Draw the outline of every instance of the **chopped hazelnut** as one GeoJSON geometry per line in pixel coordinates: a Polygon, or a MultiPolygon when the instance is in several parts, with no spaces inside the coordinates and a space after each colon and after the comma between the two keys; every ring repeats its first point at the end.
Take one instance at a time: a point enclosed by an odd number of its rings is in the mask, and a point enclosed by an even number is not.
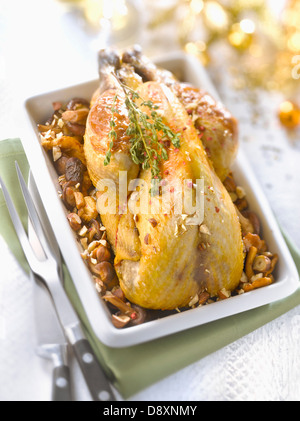
{"type": "Polygon", "coordinates": [[[200,233],[207,235],[209,235],[210,237],[211,234],[208,228],[205,224],[202,224],[199,229],[200,233]]]}
{"type": "Polygon", "coordinates": [[[74,192],[75,201],[77,209],[83,208],[85,205],[85,200],[83,194],[80,192],[74,192]]]}
{"type": "Polygon", "coordinates": [[[237,194],[234,192],[229,192],[229,194],[231,198],[232,202],[236,202],[238,198],[237,194]]]}
{"type": "Polygon", "coordinates": [[[252,283],[258,280],[259,279],[263,278],[263,273],[258,273],[260,274],[253,275],[250,280],[252,283]]]}
{"type": "Polygon", "coordinates": [[[236,191],[236,193],[239,199],[243,199],[246,195],[245,191],[241,186],[237,186],[236,191]]]}
{"type": "Polygon", "coordinates": [[[59,160],[62,156],[62,152],[59,146],[54,146],[52,150],[53,157],[53,161],[55,162],[59,160]]]}
{"type": "Polygon", "coordinates": [[[198,303],[199,299],[199,297],[197,293],[190,301],[188,305],[190,306],[188,307],[192,307],[198,303]]]}
{"type": "Polygon", "coordinates": [[[158,223],[157,222],[154,218],[152,218],[148,220],[149,222],[152,226],[154,229],[156,227],[158,223]]]}
{"type": "Polygon", "coordinates": [[[100,243],[98,242],[100,241],[95,241],[97,240],[93,241],[89,244],[88,249],[89,253],[90,253],[98,247],[100,243]]]}
{"type": "Polygon", "coordinates": [[[96,205],[96,200],[90,196],[85,196],[87,197],[84,197],[85,202],[85,206],[82,208],[80,208],[78,213],[82,219],[86,222],[90,222],[92,219],[96,219],[98,215],[98,213],[96,205]]]}
{"type": "Polygon", "coordinates": [[[249,282],[249,281],[245,273],[246,272],[243,272],[240,280],[241,283],[245,283],[249,282]]]}
{"type": "Polygon", "coordinates": [[[88,232],[88,228],[84,225],[81,230],[80,230],[78,234],[80,235],[78,236],[84,237],[88,232]]]}
{"type": "Polygon", "coordinates": [[[210,297],[210,294],[206,291],[205,291],[201,293],[199,297],[199,305],[202,305],[206,303],[210,297]]]}
{"type": "Polygon", "coordinates": [[[84,250],[87,250],[88,249],[88,245],[87,238],[84,238],[80,239],[80,242],[84,250]]]}
{"type": "Polygon", "coordinates": [[[113,314],[112,317],[112,322],[115,327],[119,329],[124,328],[131,320],[132,319],[128,316],[123,314],[113,314]]]}
{"type": "Polygon", "coordinates": [[[219,299],[220,298],[222,300],[227,299],[231,297],[231,292],[227,290],[224,288],[222,289],[218,292],[219,299]]]}

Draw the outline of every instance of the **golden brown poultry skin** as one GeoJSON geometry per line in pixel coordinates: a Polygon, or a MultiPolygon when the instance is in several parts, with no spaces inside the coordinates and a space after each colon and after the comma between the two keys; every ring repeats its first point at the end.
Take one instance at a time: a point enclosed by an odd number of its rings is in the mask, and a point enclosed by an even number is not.
{"type": "Polygon", "coordinates": [[[139,259],[140,255],[140,245],[136,230],[134,228],[133,216],[131,214],[123,215],[119,214],[119,208],[124,205],[118,202],[119,192],[120,172],[126,173],[126,183],[129,184],[131,180],[136,178],[140,170],[139,166],[134,163],[130,156],[130,148],[129,139],[125,132],[129,124],[127,110],[125,106],[125,97],[124,92],[117,80],[113,75],[116,66],[118,66],[118,56],[113,52],[107,55],[103,54],[101,65],[101,82],[99,90],[93,97],[91,109],[87,121],[86,131],[84,139],[84,149],[89,175],[94,186],[101,190],[101,180],[111,180],[116,188],[116,192],[103,190],[97,193],[98,199],[104,194],[116,194],[116,204],[115,213],[101,213],[101,217],[103,222],[106,227],[108,239],[118,260],[126,258],[135,259],[139,259]],[[111,131],[110,122],[112,118],[112,110],[113,105],[118,111],[114,117],[116,124],[115,128],[117,135],[112,152],[111,160],[109,165],[104,165],[105,157],[110,145],[109,131],[111,131]]]}
{"type": "MultiPolygon", "coordinates": [[[[115,266],[123,292],[131,302],[150,309],[173,309],[187,306],[196,295],[206,290],[214,297],[222,288],[233,290],[238,284],[242,274],[244,260],[241,229],[235,209],[229,195],[208,160],[206,152],[191,118],[173,90],[159,82],[141,83],[141,80],[133,78],[140,96],[145,100],[151,100],[158,108],[158,112],[163,118],[164,123],[175,133],[180,134],[180,148],[175,148],[171,144],[167,147],[169,156],[167,161],[161,161],[161,173],[168,182],[190,180],[196,183],[200,179],[204,180],[204,220],[200,225],[186,225],[186,214],[175,214],[176,196],[171,198],[171,209],[170,213],[156,212],[154,205],[161,206],[162,196],[152,197],[147,188],[147,201],[153,206],[147,213],[135,215],[129,213],[120,215],[117,208],[115,215],[101,215],[110,242],[115,253],[115,266]]],[[[113,74],[120,72],[120,67],[110,63],[102,64],[102,80],[99,91],[94,97],[91,111],[88,118],[84,144],[87,166],[93,183],[96,188],[101,178],[111,178],[119,189],[119,171],[128,171],[128,183],[136,177],[150,185],[151,177],[151,170],[141,170],[130,158],[130,140],[126,134],[125,128],[128,124],[128,116],[124,102],[124,93],[113,74]],[[113,150],[110,164],[106,167],[103,162],[110,143],[109,135],[112,103],[117,94],[116,107],[119,111],[117,123],[117,138],[113,150]]],[[[127,190],[129,200],[133,195],[127,190]]],[[[99,198],[104,193],[98,192],[99,198]]]]}
{"type": "Polygon", "coordinates": [[[191,117],[208,157],[221,181],[224,181],[230,172],[233,163],[236,157],[238,148],[238,126],[237,121],[223,105],[215,100],[213,97],[203,90],[198,89],[188,84],[181,83],[174,85],[174,91],[188,113],[191,117]]]}
{"type": "MultiPolygon", "coordinates": [[[[170,181],[174,178],[182,180],[187,179],[204,179],[205,211],[203,225],[210,234],[202,234],[198,226],[185,226],[183,219],[172,213],[168,215],[158,214],[139,215],[136,224],[140,235],[141,247],[141,259],[137,262],[124,260],[117,268],[121,286],[127,298],[145,308],[168,309],[187,306],[194,296],[206,290],[214,297],[222,288],[233,290],[238,285],[243,269],[243,249],[240,224],[231,199],[223,185],[208,163],[205,151],[198,138],[198,134],[183,106],[174,94],[166,86],[153,82],[144,84],[139,90],[141,96],[159,106],[159,110],[168,126],[177,133],[181,133],[181,146],[178,151],[171,146],[169,153],[169,159],[162,167],[162,173],[167,168],[168,177],[170,181]],[[176,235],[177,227],[184,226],[184,231],[176,235]],[[157,225],[153,228],[149,220],[157,220],[157,225]]],[[[141,172],[140,177],[149,183],[151,178],[150,170],[141,172]]]]}

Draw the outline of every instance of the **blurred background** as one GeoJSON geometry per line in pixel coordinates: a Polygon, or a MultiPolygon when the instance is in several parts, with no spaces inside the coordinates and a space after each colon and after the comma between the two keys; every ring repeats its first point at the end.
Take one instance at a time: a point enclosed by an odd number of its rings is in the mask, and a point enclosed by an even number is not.
{"type": "MultiPolygon", "coordinates": [[[[279,222],[300,248],[300,0],[35,0],[0,0],[0,139],[23,136],[23,101],[30,96],[97,78],[97,51],[109,44],[121,48],[137,43],[141,45],[147,55],[153,57],[180,50],[195,55],[208,72],[225,105],[239,121],[241,147],[246,154],[279,222]]],[[[138,395],[138,399],[190,400],[194,399],[209,400],[255,399],[268,400],[300,399],[299,362],[300,321],[299,310],[291,313],[219,352],[211,356],[138,395]],[[290,350],[289,361],[286,355],[286,349],[290,350]]],[[[0,313],[5,316],[12,341],[6,343],[6,350],[0,346],[0,361],[7,361],[0,368],[2,389],[0,397],[32,399],[36,388],[25,387],[29,371],[32,382],[41,375],[35,367],[33,345],[30,336],[33,322],[30,318],[31,292],[20,277],[20,271],[0,242],[0,265],[3,277],[0,284],[0,313]],[[22,368],[18,357],[17,349],[22,350],[22,368]],[[14,300],[17,289],[19,300],[14,300]]]]}
{"type": "Polygon", "coordinates": [[[179,50],[195,55],[207,70],[225,104],[240,122],[240,141],[254,167],[259,178],[280,221],[300,245],[300,231],[299,227],[300,207],[300,193],[299,175],[300,133],[300,4],[298,0],[89,0],[0,0],[0,103],[2,111],[0,115],[0,138],[22,136],[22,105],[24,99],[35,94],[70,85],[97,77],[97,51],[110,44],[122,48],[138,42],[147,54],[152,57],[179,50]],[[285,206],[290,199],[287,195],[287,191],[293,191],[293,206],[285,206]]]}
{"type": "Polygon", "coordinates": [[[289,100],[296,104],[283,104],[281,111],[281,121],[285,127],[295,128],[300,122],[298,103],[300,70],[300,2],[296,0],[221,0],[217,1],[207,0],[29,0],[25,2],[18,0],[0,0],[0,80],[14,80],[10,89],[19,88],[21,83],[26,83],[28,91],[52,88],[75,80],[97,75],[96,54],[99,49],[107,45],[113,45],[121,48],[136,43],[141,44],[147,54],[153,56],[180,49],[197,56],[202,64],[206,67],[217,85],[224,83],[237,92],[245,90],[251,94],[260,88],[271,92],[280,92],[289,100]]]}

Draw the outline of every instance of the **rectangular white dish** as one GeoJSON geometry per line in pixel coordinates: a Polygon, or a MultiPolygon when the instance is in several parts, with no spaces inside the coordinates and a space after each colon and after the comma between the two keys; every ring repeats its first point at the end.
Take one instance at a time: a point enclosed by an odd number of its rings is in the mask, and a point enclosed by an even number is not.
{"type": "MultiPolygon", "coordinates": [[[[272,285],[208,305],[190,310],[137,326],[126,328],[122,330],[115,328],[111,322],[111,317],[106,305],[98,296],[90,273],[81,258],[78,244],[66,218],[66,212],[62,202],[58,195],[57,175],[52,163],[40,144],[37,124],[44,123],[52,113],[52,103],[56,101],[67,102],[74,97],[82,97],[89,100],[97,87],[98,79],[89,82],[33,97],[26,101],[25,108],[27,127],[22,138],[23,145],[42,200],[60,248],[89,321],[96,335],[102,342],[111,347],[126,347],[152,340],[258,307],[287,297],[299,287],[299,276],[295,265],[265,196],[241,149],[233,169],[234,175],[239,185],[243,186],[246,191],[251,209],[257,213],[261,221],[263,229],[263,237],[267,242],[271,251],[279,255],[279,261],[276,273],[276,282],[272,285]]],[[[181,72],[183,80],[205,89],[218,100],[218,95],[198,60],[182,53],[178,53],[156,60],[157,64],[176,73],[181,72]]]]}

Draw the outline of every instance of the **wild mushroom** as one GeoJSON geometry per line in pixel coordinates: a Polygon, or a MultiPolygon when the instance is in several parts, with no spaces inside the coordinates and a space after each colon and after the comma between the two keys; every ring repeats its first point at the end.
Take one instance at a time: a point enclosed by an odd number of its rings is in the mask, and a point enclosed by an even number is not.
{"type": "Polygon", "coordinates": [[[259,219],[256,213],[252,211],[243,211],[242,214],[245,218],[249,220],[253,228],[253,233],[259,235],[261,230],[260,220],[259,219]]]}
{"type": "Polygon", "coordinates": [[[268,257],[263,255],[258,255],[260,256],[256,256],[253,263],[253,270],[257,272],[264,273],[266,273],[271,267],[271,261],[268,257]]]}
{"type": "Polygon", "coordinates": [[[68,220],[72,229],[77,232],[78,231],[80,230],[82,226],[82,222],[80,217],[76,214],[74,213],[70,213],[67,217],[68,220]]]}
{"type": "Polygon", "coordinates": [[[102,245],[100,245],[97,249],[96,253],[96,257],[98,262],[110,261],[111,257],[111,253],[109,249],[106,247],[102,245]]]}
{"type": "Polygon", "coordinates": [[[139,306],[135,305],[132,305],[134,312],[131,316],[130,326],[136,326],[142,324],[146,321],[147,317],[147,311],[143,308],[139,306]]]}
{"type": "Polygon", "coordinates": [[[73,157],[68,160],[66,164],[66,173],[65,173],[67,182],[68,181],[74,181],[77,185],[77,183],[81,183],[83,180],[83,176],[85,169],[85,167],[80,160],[81,159],[75,158],[73,157]]]}
{"type": "Polygon", "coordinates": [[[255,247],[250,247],[246,260],[245,267],[245,272],[249,280],[251,277],[255,275],[254,272],[253,267],[253,263],[255,258],[257,254],[257,248],[255,247]]]}

